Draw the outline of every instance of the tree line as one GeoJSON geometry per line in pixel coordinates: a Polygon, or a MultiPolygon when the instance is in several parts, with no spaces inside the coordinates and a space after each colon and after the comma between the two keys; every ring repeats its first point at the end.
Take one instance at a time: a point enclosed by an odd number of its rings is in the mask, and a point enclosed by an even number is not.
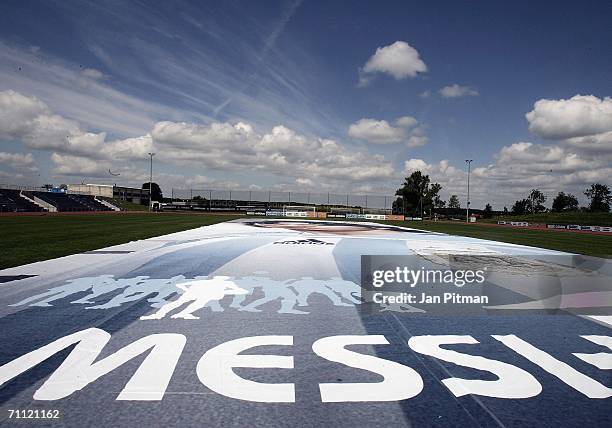
{"type": "MultiPolygon", "coordinates": [[[[589,199],[589,203],[587,207],[579,208],[578,199],[574,195],[560,191],[553,200],[551,210],[553,212],[564,212],[575,211],[582,209],[592,212],[610,212],[610,208],[612,201],[612,195],[608,185],[599,183],[594,183],[584,191],[584,195],[589,199]]],[[[532,189],[527,197],[516,201],[512,207],[511,213],[517,215],[540,213],[548,211],[544,204],[548,198],[538,189],[532,189]]]]}
{"type": "MultiPolygon", "coordinates": [[[[420,171],[414,171],[411,175],[405,178],[404,182],[395,194],[397,196],[392,207],[394,213],[416,216],[430,216],[437,211],[446,208],[458,211],[461,207],[458,196],[454,194],[450,196],[448,202],[441,199],[439,194],[443,187],[438,183],[432,183],[429,176],[424,174],[420,171]]],[[[612,201],[612,194],[607,184],[595,183],[583,192],[589,200],[588,206],[583,209],[593,212],[609,212],[612,201]]],[[[519,215],[545,212],[549,210],[543,205],[548,198],[538,189],[532,189],[527,197],[516,201],[512,207],[511,213],[519,215]]],[[[558,212],[580,210],[578,200],[574,195],[560,191],[552,203],[552,212],[558,212]]],[[[490,217],[494,214],[491,204],[487,203],[482,213],[484,217],[490,217]]],[[[509,214],[508,208],[504,206],[504,213],[509,214]]]]}

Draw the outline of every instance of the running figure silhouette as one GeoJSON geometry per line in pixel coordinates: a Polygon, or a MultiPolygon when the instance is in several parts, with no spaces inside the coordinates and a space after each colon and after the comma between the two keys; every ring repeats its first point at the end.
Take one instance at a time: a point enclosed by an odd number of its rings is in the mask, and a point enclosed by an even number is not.
{"type": "Polygon", "coordinates": [[[211,301],[219,301],[226,295],[248,294],[248,291],[239,287],[232,281],[230,281],[228,276],[216,276],[211,279],[195,280],[187,282],[176,284],[177,287],[184,290],[177,300],[168,303],[163,306],[156,312],[150,315],[140,317],[141,320],[155,320],[164,318],[168,313],[188,303],[190,304],[180,312],[171,316],[174,319],[178,318],[185,319],[200,319],[192,314],[203,308],[211,301]]]}
{"type": "Polygon", "coordinates": [[[45,292],[22,300],[8,306],[19,306],[29,304],[29,306],[48,307],[54,306],[50,303],[60,300],[78,293],[93,290],[93,293],[82,299],[77,300],[71,303],[85,303],[87,299],[99,296],[113,290],[117,289],[113,275],[103,275],[96,277],[86,277],[68,280],[65,284],[52,288],[45,292]]]}

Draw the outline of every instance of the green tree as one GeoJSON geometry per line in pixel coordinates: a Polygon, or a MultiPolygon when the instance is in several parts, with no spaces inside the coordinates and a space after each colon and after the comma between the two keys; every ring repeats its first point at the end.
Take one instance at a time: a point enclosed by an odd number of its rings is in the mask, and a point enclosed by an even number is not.
{"type": "Polygon", "coordinates": [[[570,194],[566,194],[561,191],[554,199],[552,205],[552,211],[557,212],[570,211],[578,209],[578,200],[574,195],[570,194]]]}
{"type": "Polygon", "coordinates": [[[393,202],[393,208],[395,212],[414,214],[420,214],[421,211],[426,212],[430,212],[439,202],[439,193],[442,188],[437,182],[430,185],[430,177],[421,173],[421,171],[415,171],[408,177],[406,177],[402,187],[396,191],[396,196],[400,196],[393,202]]]}
{"type": "Polygon", "coordinates": [[[459,209],[460,207],[460,203],[458,198],[457,195],[451,195],[451,196],[448,202],[448,207],[450,208],[454,208],[459,209]]]}
{"type": "Polygon", "coordinates": [[[446,201],[442,200],[441,198],[437,197],[435,201],[434,199],[434,207],[437,208],[445,208],[446,204],[446,201]]]}
{"type": "Polygon", "coordinates": [[[517,215],[522,215],[527,214],[531,212],[531,201],[528,199],[523,199],[521,200],[517,200],[514,204],[511,210],[512,214],[517,215]]]}
{"type": "Polygon", "coordinates": [[[607,185],[599,183],[593,183],[584,193],[590,200],[589,211],[596,212],[610,212],[610,205],[612,201],[611,191],[607,185]]]}
{"type": "Polygon", "coordinates": [[[151,185],[151,200],[154,201],[161,201],[163,200],[163,196],[162,191],[160,187],[157,183],[153,182],[151,183],[147,182],[143,184],[141,188],[144,189],[149,190],[149,185],[151,185]]]}
{"type": "Polygon", "coordinates": [[[486,218],[491,218],[493,215],[493,211],[492,206],[488,203],[487,203],[484,209],[483,213],[483,217],[486,218]]]}
{"type": "Polygon", "coordinates": [[[430,187],[428,193],[427,198],[430,202],[434,211],[437,208],[442,208],[445,206],[446,202],[440,198],[439,193],[442,189],[441,185],[437,183],[433,183],[430,187]]]}
{"type": "Polygon", "coordinates": [[[529,209],[531,213],[537,213],[547,211],[543,204],[546,200],[546,196],[538,189],[532,189],[529,195],[528,199],[530,202],[528,209],[529,209]]]}

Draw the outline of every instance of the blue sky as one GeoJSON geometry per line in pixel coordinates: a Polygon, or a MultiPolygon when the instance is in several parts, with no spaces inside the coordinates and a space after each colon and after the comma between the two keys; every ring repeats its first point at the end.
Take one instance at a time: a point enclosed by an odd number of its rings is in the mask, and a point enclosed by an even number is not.
{"type": "Polygon", "coordinates": [[[140,184],[148,175],[147,151],[155,150],[157,179],[164,188],[174,187],[297,190],[391,194],[410,170],[421,169],[444,186],[443,197],[465,194],[465,158],[473,159],[474,207],[489,202],[500,209],[536,186],[551,197],[562,189],[580,195],[590,182],[607,182],[612,174],[612,53],[611,7],[609,2],[322,2],[309,1],[165,2],[4,1],[0,6],[0,126],[0,183],[37,184],[44,182],[114,182],[107,169],[117,171],[125,184],[140,184]]]}

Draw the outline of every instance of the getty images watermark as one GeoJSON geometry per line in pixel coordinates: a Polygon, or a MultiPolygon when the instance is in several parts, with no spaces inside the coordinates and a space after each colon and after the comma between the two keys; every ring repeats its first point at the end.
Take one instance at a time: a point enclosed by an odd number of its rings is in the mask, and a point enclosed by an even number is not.
{"type": "Polygon", "coordinates": [[[361,286],[362,290],[360,310],[367,312],[403,312],[432,315],[541,314],[555,314],[612,315],[612,263],[608,260],[583,256],[529,255],[431,254],[433,255],[395,256],[374,255],[361,257],[361,286]]]}
{"type": "Polygon", "coordinates": [[[375,291],[372,295],[372,302],[385,305],[402,304],[485,304],[489,303],[488,296],[464,294],[456,292],[429,293],[425,291],[413,292],[387,293],[390,285],[403,285],[415,290],[427,285],[434,285],[453,286],[460,289],[466,285],[482,285],[485,281],[486,268],[478,270],[426,269],[422,267],[418,269],[412,269],[406,266],[397,266],[393,269],[377,269],[372,272],[372,286],[381,291],[375,291]]]}

